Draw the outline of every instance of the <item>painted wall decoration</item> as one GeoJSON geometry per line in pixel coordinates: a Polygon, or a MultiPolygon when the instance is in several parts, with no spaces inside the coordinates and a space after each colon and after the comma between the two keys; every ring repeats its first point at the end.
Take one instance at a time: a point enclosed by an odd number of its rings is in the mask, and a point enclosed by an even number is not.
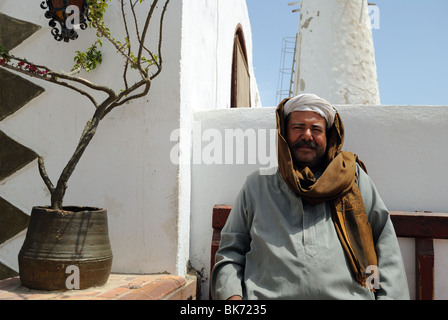
{"type": "MultiPolygon", "coordinates": [[[[0,123],[8,117],[13,115],[35,98],[44,92],[44,89],[30,81],[17,75],[5,70],[0,70],[0,123]]],[[[1,130],[0,125],[0,183],[4,183],[7,178],[27,165],[36,159],[37,155],[34,151],[16,141],[1,130]]],[[[10,50],[17,46],[41,28],[37,25],[24,21],[16,19],[7,15],[0,13],[0,45],[10,50]]],[[[27,228],[29,220],[29,216],[0,195],[0,245],[13,237],[20,232],[27,228]]],[[[0,262],[0,280],[16,274],[16,272],[0,262]]]]}

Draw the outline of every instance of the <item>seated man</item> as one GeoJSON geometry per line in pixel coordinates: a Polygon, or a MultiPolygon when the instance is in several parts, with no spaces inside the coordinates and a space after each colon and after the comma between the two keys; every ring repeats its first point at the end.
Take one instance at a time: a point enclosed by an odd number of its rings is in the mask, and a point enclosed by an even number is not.
{"type": "Polygon", "coordinates": [[[389,213],[368,175],[362,162],[353,153],[342,151],[344,129],[339,114],[328,102],[315,95],[305,94],[286,99],[276,108],[278,139],[278,168],[270,174],[256,172],[248,177],[238,196],[221,235],[220,247],[216,255],[216,263],[212,272],[211,292],[214,299],[373,299],[378,298],[409,299],[409,292],[401,253],[389,213]]]}

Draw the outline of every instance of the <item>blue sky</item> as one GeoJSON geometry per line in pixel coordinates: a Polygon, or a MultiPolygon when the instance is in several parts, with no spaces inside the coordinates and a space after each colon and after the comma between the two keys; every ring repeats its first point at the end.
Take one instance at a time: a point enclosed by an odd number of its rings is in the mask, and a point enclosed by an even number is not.
{"type": "MultiPolygon", "coordinates": [[[[373,29],[373,37],[375,48],[381,103],[385,105],[448,105],[448,0],[368,0],[378,6],[380,14],[380,29],[373,29]]],[[[263,106],[271,107],[277,105],[276,94],[281,58],[282,38],[287,37],[295,37],[298,29],[299,13],[291,13],[292,8],[298,8],[287,5],[295,0],[246,0],[252,27],[253,47],[253,64],[263,106]]]]}

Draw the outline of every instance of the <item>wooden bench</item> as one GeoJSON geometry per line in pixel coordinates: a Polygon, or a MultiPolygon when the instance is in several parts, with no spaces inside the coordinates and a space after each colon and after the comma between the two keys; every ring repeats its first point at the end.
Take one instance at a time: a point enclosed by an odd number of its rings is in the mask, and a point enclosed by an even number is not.
{"type": "MultiPolygon", "coordinates": [[[[416,300],[434,300],[435,295],[434,278],[434,250],[433,239],[448,239],[448,213],[416,212],[407,212],[391,211],[390,214],[397,236],[403,238],[415,238],[416,274],[416,300]]],[[[214,205],[213,210],[212,224],[213,232],[211,246],[211,263],[210,272],[214,266],[216,250],[218,250],[221,236],[221,231],[225,224],[232,207],[229,205],[214,205]]]]}

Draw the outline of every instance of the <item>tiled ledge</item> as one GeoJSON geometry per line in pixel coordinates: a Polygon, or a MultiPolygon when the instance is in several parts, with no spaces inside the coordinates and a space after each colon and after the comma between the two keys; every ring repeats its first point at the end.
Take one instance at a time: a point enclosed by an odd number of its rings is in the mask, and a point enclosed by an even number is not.
{"type": "Polygon", "coordinates": [[[61,292],[54,292],[30,290],[21,286],[19,277],[10,278],[0,281],[0,300],[194,300],[196,297],[196,289],[197,279],[193,276],[182,277],[174,275],[140,275],[118,274],[111,274],[108,281],[104,286],[91,288],[83,290],[72,290],[61,292]]]}

